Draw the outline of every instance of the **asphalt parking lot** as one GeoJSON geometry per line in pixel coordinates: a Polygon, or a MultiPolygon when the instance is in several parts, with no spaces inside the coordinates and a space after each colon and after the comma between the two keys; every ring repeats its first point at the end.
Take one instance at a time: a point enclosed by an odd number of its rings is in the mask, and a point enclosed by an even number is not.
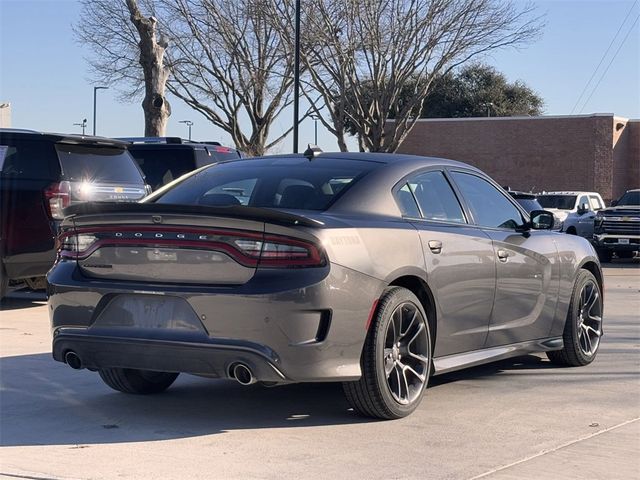
{"type": "Polygon", "coordinates": [[[574,369],[553,367],[543,355],[531,355],[434,378],[422,404],[411,417],[389,422],[362,419],[349,411],[339,384],[295,385],[271,388],[250,386],[183,375],[167,393],[154,397],[129,396],[109,390],[94,372],[76,371],[52,360],[45,298],[40,294],[16,292],[2,303],[0,314],[0,478],[57,479],[85,479],[340,478],[519,479],[564,478],[625,479],[640,478],[640,266],[637,262],[606,265],[605,334],[597,360],[591,366],[574,369]]]}

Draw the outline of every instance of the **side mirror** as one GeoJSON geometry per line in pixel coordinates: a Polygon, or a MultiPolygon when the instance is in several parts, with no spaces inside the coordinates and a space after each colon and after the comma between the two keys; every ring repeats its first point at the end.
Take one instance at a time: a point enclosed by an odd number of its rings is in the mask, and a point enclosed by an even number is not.
{"type": "Polygon", "coordinates": [[[581,204],[580,204],[577,210],[577,213],[581,215],[589,211],[589,206],[586,202],[581,204]]]}
{"type": "Polygon", "coordinates": [[[555,220],[553,213],[543,210],[535,210],[530,213],[530,227],[535,230],[550,230],[553,228],[555,220]]]}
{"type": "Polygon", "coordinates": [[[610,202],[610,206],[613,207],[617,206],[618,204],[618,200],[613,200],[610,202]]]}

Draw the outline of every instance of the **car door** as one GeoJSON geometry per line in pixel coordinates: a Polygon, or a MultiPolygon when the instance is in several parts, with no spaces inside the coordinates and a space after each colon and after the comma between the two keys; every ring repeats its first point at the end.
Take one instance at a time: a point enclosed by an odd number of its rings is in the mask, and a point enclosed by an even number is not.
{"type": "Polygon", "coordinates": [[[488,330],[495,288],[495,258],[491,239],[482,231],[468,224],[465,214],[443,171],[433,170],[416,174],[398,186],[396,196],[404,216],[418,229],[423,249],[428,283],[435,296],[437,313],[437,339],[434,355],[438,357],[480,349],[484,344],[488,330]]]}
{"type": "Polygon", "coordinates": [[[595,213],[590,203],[587,195],[581,195],[578,200],[578,219],[576,223],[576,234],[585,238],[590,239],[593,237],[595,213]],[[586,210],[581,210],[582,205],[586,205],[586,210]]]}
{"type": "Polygon", "coordinates": [[[554,238],[556,234],[542,230],[531,230],[523,231],[521,227],[525,221],[522,212],[497,185],[476,173],[467,171],[452,171],[451,175],[462,197],[475,224],[492,239],[496,270],[496,287],[486,347],[502,345],[547,337],[555,314],[559,284],[559,268],[557,248],[554,238]]]}

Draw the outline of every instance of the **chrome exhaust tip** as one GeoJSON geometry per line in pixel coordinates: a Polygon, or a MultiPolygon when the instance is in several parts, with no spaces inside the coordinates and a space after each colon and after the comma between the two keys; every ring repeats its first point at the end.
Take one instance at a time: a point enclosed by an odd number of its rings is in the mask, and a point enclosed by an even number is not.
{"type": "Polygon", "coordinates": [[[65,355],[65,361],[70,367],[74,369],[79,370],[83,368],[82,362],[80,358],[76,353],[72,351],[68,351],[65,355]]]}
{"type": "Polygon", "coordinates": [[[242,385],[251,385],[257,381],[252,372],[250,368],[246,365],[242,363],[236,363],[230,368],[231,377],[235,378],[236,381],[242,385]]]}

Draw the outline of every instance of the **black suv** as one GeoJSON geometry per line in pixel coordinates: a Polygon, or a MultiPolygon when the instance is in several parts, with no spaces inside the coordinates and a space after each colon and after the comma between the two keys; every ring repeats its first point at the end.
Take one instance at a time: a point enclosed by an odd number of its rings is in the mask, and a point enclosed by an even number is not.
{"type": "Polygon", "coordinates": [[[44,287],[43,277],[53,264],[56,255],[55,240],[58,223],[63,217],[63,209],[71,204],[87,201],[138,201],[150,191],[139,168],[126,149],[127,143],[105,138],[43,133],[28,130],[0,129],[0,299],[4,296],[9,280],[24,280],[32,287],[44,287]]]}
{"type": "Polygon", "coordinates": [[[144,137],[142,138],[121,138],[121,140],[130,142],[129,147],[130,152],[144,173],[148,184],[155,190],[187,173],[203,166],[224,161],[241,159],[242,155],[238,150],[224,146],[217,142],[194,142],[175,137],[144,137]]]}
{"type": "Polygon", "coordinates": [[[595,218],[594,228],[593,243],[601,260],[605,262],[610,261],[614,253],[620,258],[632,258],[636,252],[640,251],[640,189],[628,190],[619,200],[612,202],[611,207],[599,210],[595,218]]]}

